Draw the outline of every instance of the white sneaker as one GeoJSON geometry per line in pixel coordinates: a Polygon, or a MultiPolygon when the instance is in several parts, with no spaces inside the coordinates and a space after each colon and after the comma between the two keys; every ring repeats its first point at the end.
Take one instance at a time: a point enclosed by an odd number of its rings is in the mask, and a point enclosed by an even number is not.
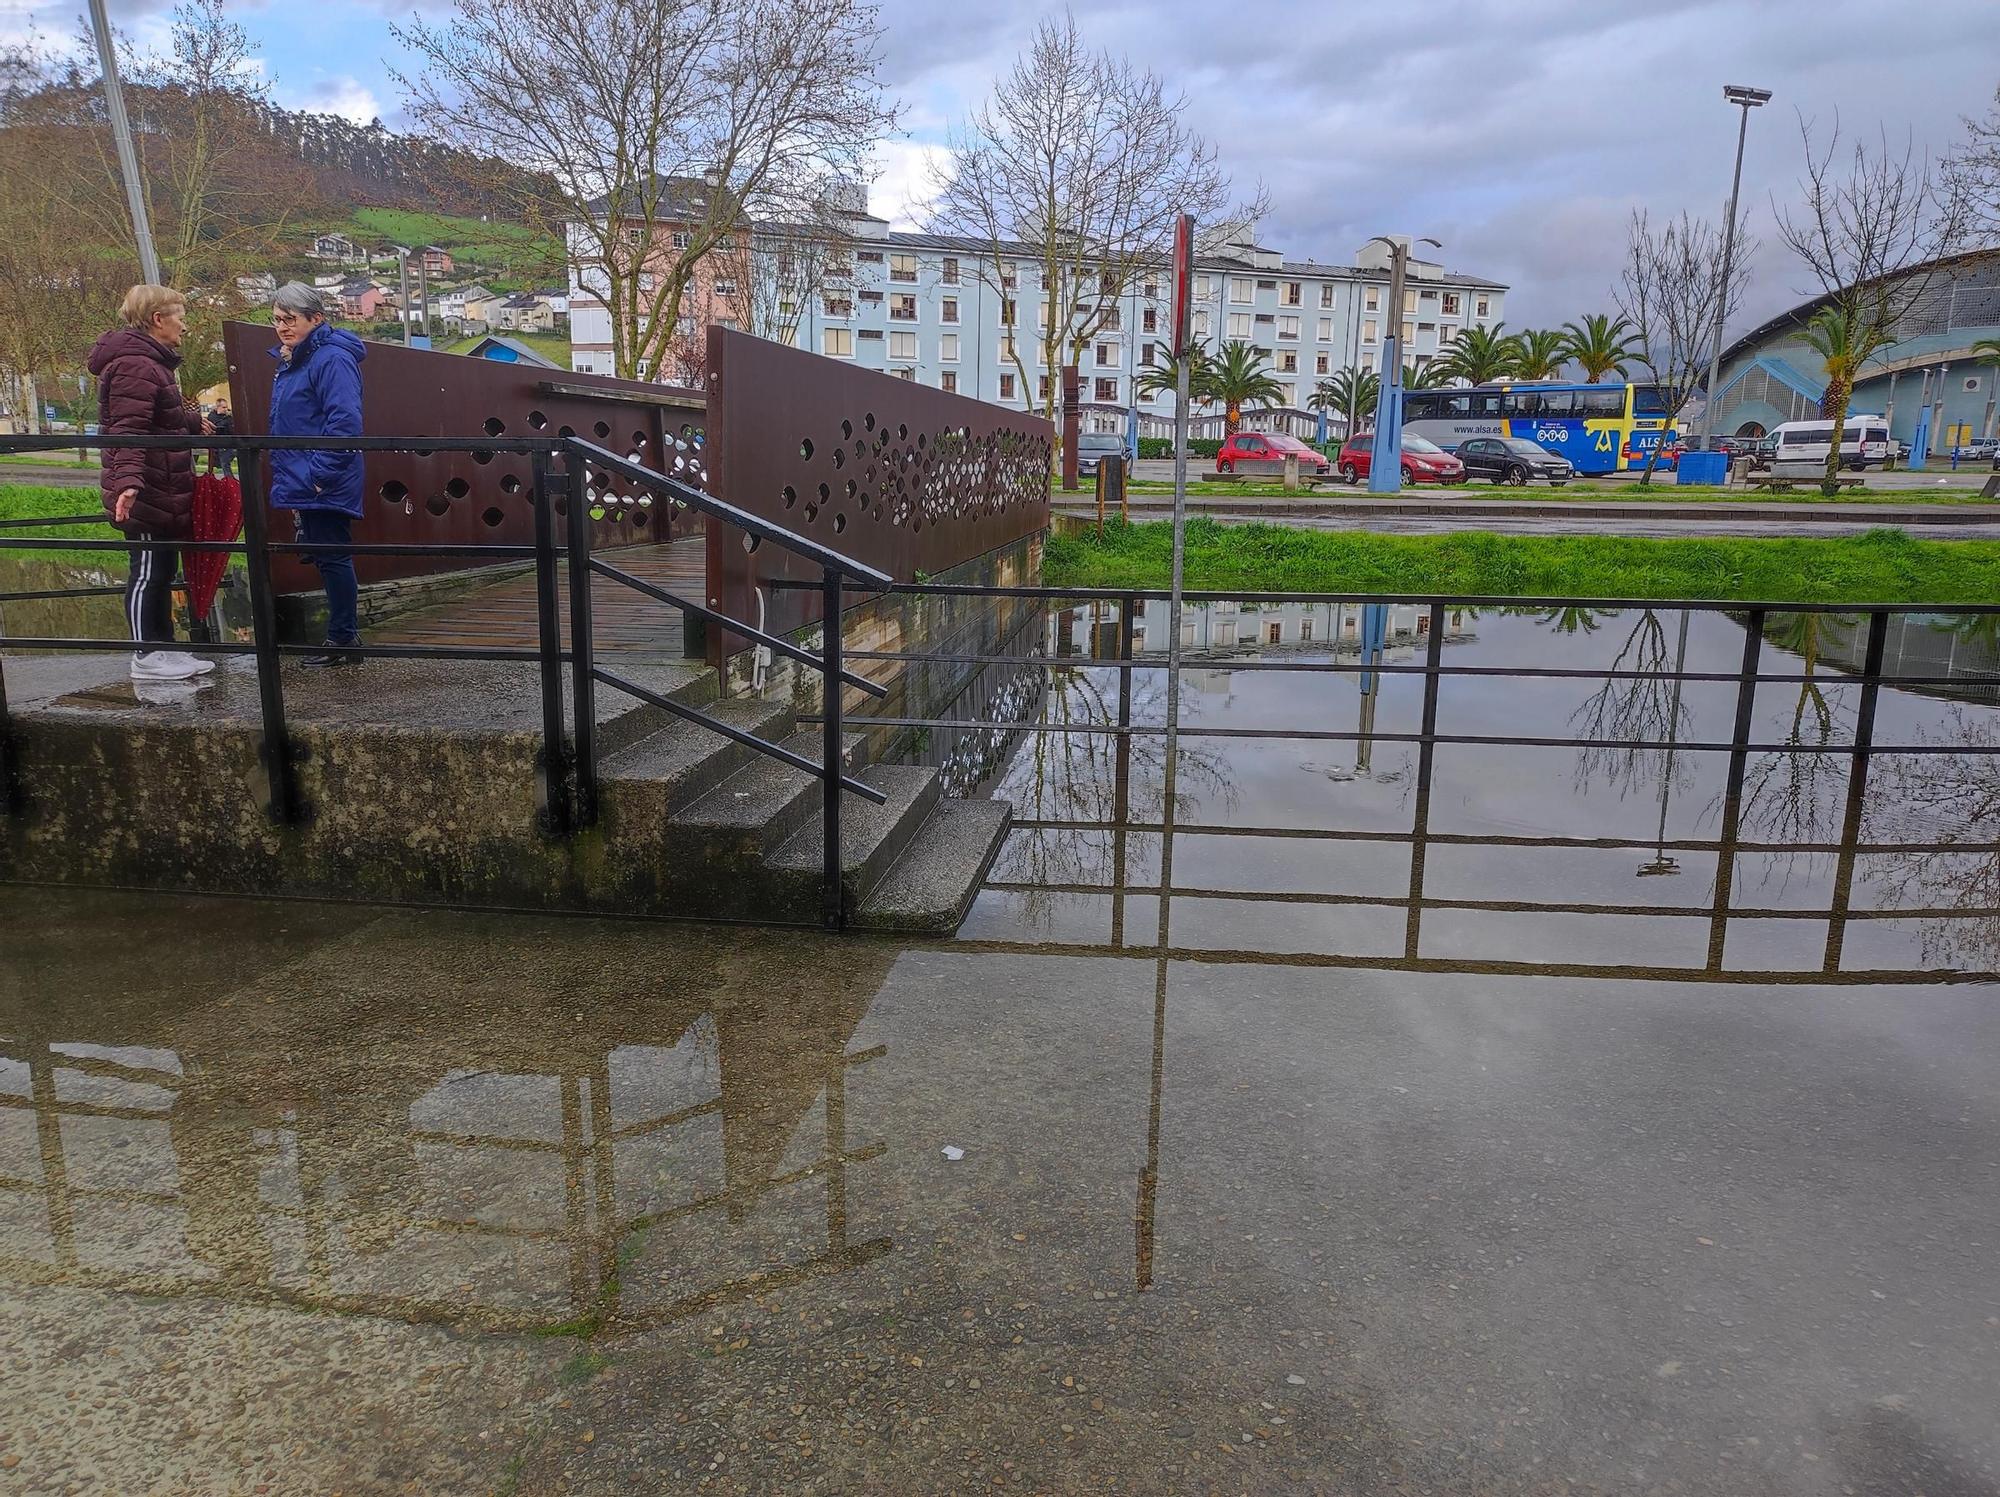
{"type": "Polygon", "coordinates": [[[182,680],[206,674],[214,669],[214,662],[181,652],[166,650],[156,650],[141,654],[135,653],[131,662],[130,673],[134,680],[182,680]]]}

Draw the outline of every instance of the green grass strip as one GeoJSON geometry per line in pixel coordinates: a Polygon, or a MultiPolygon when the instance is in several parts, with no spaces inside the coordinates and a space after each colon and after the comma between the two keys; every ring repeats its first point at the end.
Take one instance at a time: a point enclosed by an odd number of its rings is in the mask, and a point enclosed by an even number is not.
{"type": "MultiPolygon", "coordinates": [[[[2000,541],[1917,541],[1899,529],[1874,529],[1852,537],[1755,539],[1594,536],[1506,536],[1476,531],[1416,536],[1296,529],[1267,524],[1224,525],[1202,516],[1187,524],[1186,586],[1192,590],[1335,592],[1402,595],[1529,596],[1784,602],[1943,604],[2000,602],[2000,541]]],[[[1101,541],[1094,530],[1049,538],[1043,580],[1051,586],[1165,588],[1171,577],[1171,525],[1165,522],[1125,525],[1112,522],[1101,541]]]]}

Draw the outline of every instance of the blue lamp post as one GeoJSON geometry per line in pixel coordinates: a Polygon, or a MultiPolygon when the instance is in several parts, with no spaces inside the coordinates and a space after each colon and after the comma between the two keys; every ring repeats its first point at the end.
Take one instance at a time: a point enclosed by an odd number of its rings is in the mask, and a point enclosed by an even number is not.
{"type": "MultiPolygon", "coordinates": [[[[1375,432],[1370,461],[1369,490],[1375,493],[1399,493],[1401,485],[1402,364],[1404,353],[1401,335],[1406,278],[1410,248],[1408,242],[1377,235],[1373,241],[1388,245],[1392,258],[1387,332],[1383,341],[1383,366],[1379,377],[1375,432]]],[[[1418,242],[1441,248],[1440,241],[1426,237],[1418,242]]]]}

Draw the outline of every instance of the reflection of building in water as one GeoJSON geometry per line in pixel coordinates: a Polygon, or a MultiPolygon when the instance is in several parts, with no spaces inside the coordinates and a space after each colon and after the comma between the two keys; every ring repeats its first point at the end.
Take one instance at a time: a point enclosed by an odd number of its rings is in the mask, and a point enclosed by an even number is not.
{"type": "MultiPolygon", "coordinates": [[[[1902,677],[1950,677],[1950,684],[1898,685],[1898,689],[1989,704],[2000,704],[2000,614],[1910,612],[1891,615],[1884,640],[1883,677],[1892,686],[1902,677]]],[[[1866,655],[1867,629],[1863,616],[1828,613],[1817,615],[1819,658],[1843,671],[1859,675],[1866,655]]]]}
{"type": "Polygon", "coordinates": [[[849,1170],[881,1155],[882,1144],[848,1136],[849,1078],[885,1051],[848,1049],[882,967],[868,981],[811,982],[730,1004],[666,998],[644,1016],[598,1022],[571,1001],[505,1026],[455,1022],[442,1009],[406,1015],[421,1052],[379,1042],[380,1016],[359,1015],[353,1038],[329,1044],[323,1015],[271,1022],[261,994],[244,995],[234,1020],[168,1019],[128,1044],[56,1018],[47,1003],[0,1015],[0,1279],[154,1294],[190,1293],[504,1330],[546,1326],[583,1316],[627,1323],[659,1322],[805,1275],[840,1270],[882,1255],[888,1241],[848,1239],[849,1170]]]}
{"type": "MultiPolygon", "coordinates": [[[[1370,608],[1383,609],[1387,619],[1386,644],[1389,651],[1407,650],[1423,641],[1431,624],[1428,606],[1406,603],[1222,602],[1183,605],[1181,649],[1196,655],[1223,652],[1252,656],[1288,648],[1358,657],[1361,651],[1365,616],[1370,608]]],[[[1054,654],[1115,657],[1118,647],[1118,613],[1109,603],[1066,610],[1055,618],[1054,654]]],[[[1133,651],[1136,656],[1166,653],[1170,603],[1157,599],[1143,602],[1133,625],[1133,651]]],[[[1469,638],[1473,612],[1454,608],[1447,613],[1446,640],[1469,638]]]]}

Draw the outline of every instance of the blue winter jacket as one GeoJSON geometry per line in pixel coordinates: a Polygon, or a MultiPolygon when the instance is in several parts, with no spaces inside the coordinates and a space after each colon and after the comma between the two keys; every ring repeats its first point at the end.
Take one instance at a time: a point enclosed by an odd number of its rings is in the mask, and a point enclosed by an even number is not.
{"type": "MultiPolygon", "coordinates": [[[[288,361],[281,344],[270,351],[278,361],[272,392],[269,430],[272,435],[357,436],[363,434],[360,362],[366,355],[362,341],[351,333],[323,323],[293,348],[288,361]]],[[[272,505],[283,508],[336,510],[358,518],[363,514],[364,458],[360,452],[294,450],[270,452],[272,505]]]]}

